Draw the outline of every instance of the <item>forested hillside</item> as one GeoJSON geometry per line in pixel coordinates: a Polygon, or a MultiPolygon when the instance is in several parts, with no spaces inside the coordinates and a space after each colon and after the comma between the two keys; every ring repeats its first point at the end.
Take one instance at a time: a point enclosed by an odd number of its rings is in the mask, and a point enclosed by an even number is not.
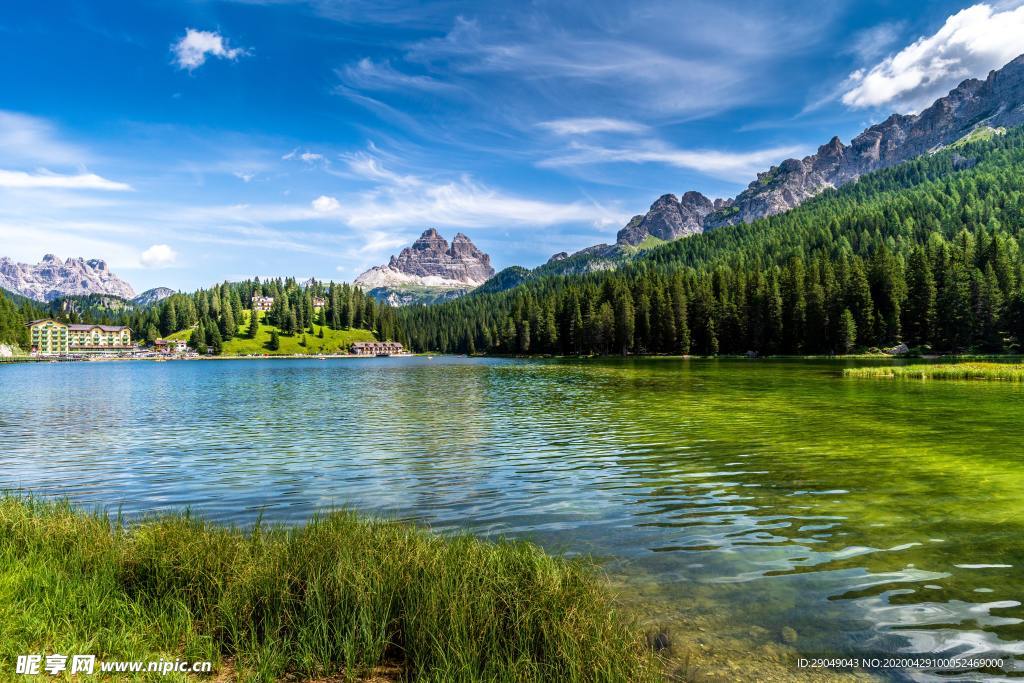
{"type": "Polygon", "coordinates": [[[536,279],[504,292],[482,291],[443,305],[399,310],[398,321],[415,349],[450,352],[545,353],[829,353],[906,342],[909,346],[944,351],[972,350],[998,352],[1018,349],[1024,338],[1024,302],[1021,240],[1024,218],[1024,132],[1019,128],[988,140],[969,142],[870,175],[837,191],[829,191],[793,211],[749,224],[721,228],[649,250],[616,271],[536,279]]]}
{"type": "Polygon", "coordinates": [[[30,320],[42,317],[45,313],[44,308],[39,304],[31,300],[0,289],[0,344],[16,346],[23,349],[28,346],[28,331],[25,325],[30,320]]]}
{"type": "MultiPolygon", "coordinates": [[[[248,318],[242,312],[251,308],[253,295],[274,297],[274,305],[262,318],[262,325],[272,327],[284,337],[300,336],[316,325],[332,330],[362,329],[372,332],[382,339],[400,339],[395,322],[395,311],[352,285],[312,282],[303,287],[290,278],[261,281],[257,279],[222,284],[190,294],[175,294],[150,307],[113,307],[99,305],[90,297],[76,299],[72,306],[60,299],[48,305],[39,304],[7,292],[0,293],[0,343],[12,343],[24,348],[27,343],[26,322],[34,318],[53,317],[64,321],[129,325],[136,340],[150,341],[180,332],[198,348],[209,346],[218,354],[225,341],[251,333],[245,327],[248,318]],[[324,307],[313,306],[316,298],[324,299],[324,307]]],[[[258,329],[251,334],[255,339],[258,329]]]]}
{"type": "Polygon", "coordinates": [[[248,329],[243,326],[253,319],[242,312],[250,309],[253,296],[273,296],[274,304],[261,319],[262,325],[274,327],[283,336],[290,337],[307,333],[315,334],[314,325],[334,330],[365,329],[373,332],[383,339],[394,339],[396,334],[393,309],[378,302],[359,288],[346,284],[312,282],[303,287],[290,278],[261,281],[257,279],[219,285],[187,295],[175,294],[147,310],[134,313],[127,320],[138,337],[150,340],[184,330],[192,348],[212,347],[215,353],[220,353],[224,343],[236,337],[257,338],[259,327],[248,329]],[[323,308],[313,305],[316,298],[324,299],[323,308]]]}

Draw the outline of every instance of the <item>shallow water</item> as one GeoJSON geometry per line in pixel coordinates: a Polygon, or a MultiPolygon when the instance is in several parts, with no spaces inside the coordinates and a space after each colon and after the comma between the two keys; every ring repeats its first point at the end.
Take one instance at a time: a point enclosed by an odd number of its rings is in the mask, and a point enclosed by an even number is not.
{"type": "MultiPolygon", "coordinates": [[[[531,538],[553,551],[593,554],[615,574],[657,591],[662,606],[686,614],[710,614],[738,634],[753,628],[773,639],[784,626],[796,630],[800,654],[825,656],[918,653],[1005,658],[1005,667],[1024,672],[1024,388],[1020,384],[852,380],[841,377],[840,362],[767,362],[660,359],[589,361],[412,358],[398,359],[0,365],[0,488],[69,496],[80,503],[118,508],[129,515],[187,508],[222,522],[301,521],[317,511],[342,506],[428,523],[436,529],[531,538]]],[[[894,678],[929,678],[925,672],[889,672],[894,678]]],[[[965,680],[982,680],[994,672],[968,674],[965,680]]]]}

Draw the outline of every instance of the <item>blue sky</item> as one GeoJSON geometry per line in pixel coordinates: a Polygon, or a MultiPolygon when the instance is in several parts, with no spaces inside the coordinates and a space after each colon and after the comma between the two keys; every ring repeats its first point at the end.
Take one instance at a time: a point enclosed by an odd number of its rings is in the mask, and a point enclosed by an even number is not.
{"type": "Polygon", "coordinates": [[[0,14],[0,254],[35,263],[44,253],[102,258],[139,290],[159,285],[189,290],[225,279],[278,274],[349,281],[434,226],[450,239],[460,229],[491,254],[496,267],[542,264],[552,253],[614,240],[616,230],[660,195],[697,189],[711,196],[732,196],[771,163],[812,152],[834,134],[845,140],[894,111],[915,112],[967,76],[981,76],[1024,51],[1024,7],[1012,3],[802,2],[434,2],[302,0],[7,3],[0,14]]]}

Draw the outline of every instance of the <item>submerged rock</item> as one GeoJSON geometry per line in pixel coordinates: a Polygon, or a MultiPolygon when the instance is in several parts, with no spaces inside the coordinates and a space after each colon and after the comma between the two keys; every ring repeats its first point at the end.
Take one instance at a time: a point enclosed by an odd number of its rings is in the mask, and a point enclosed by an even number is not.
{"type": "Polygon", "coordinates": [[[648,635],[648,645],[656,652],[661,652],[671,647],[671,640],[668,634],[665,630],[660,630],[656,632],[648,635]]]}

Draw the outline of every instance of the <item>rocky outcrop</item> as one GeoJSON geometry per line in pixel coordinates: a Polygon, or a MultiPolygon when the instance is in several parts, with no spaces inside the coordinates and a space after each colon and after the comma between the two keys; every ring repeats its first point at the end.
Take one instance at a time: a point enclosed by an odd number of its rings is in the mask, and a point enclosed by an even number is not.
{"type": "Polygon", "coordinates": [[[108,294],[127,299],[133,298],[136,294],[129,284],[111,272],[104,261],[97,259],[72,258],[65,261],[49,253],[36,265],[17,263],[6,257],[0,258],[0,287],[37,301],[48,302],[64,296],[80,296],[92,294],[108,294]]]}
{"type": "Polygon", "coordinates": [[[153,305],[173,295],[175,291],[166,287],[157,287],[146,291],[132,299],[131,303],[137,306],[145,308],[153,305]]]}
{"type": "Polygon", "coordinates": [[[634,216],[629,222],[617,235],[617,244],[638,245],[649,237],[667,241],[702,232],[705,217],[716,209],[714,203],[700,192],[691,191],[685,193],[680,200],[673,194],[663,195],[653,203],[647,214],[634,216]]]}
{"type": "Polygon", "coordinates": [[[549,264],[557,263],[566,259],[569,258],[568,252],[563,251],[555,254],[551,256],[547,262],[549,264]]]}
{"type": "Polygon", "coordinates": [[[356,278],[355,283],[386,302],[408,303],[424,296],[409,296],[422,294],[432,299],[436,298],[438,290],[447,290],[461,294],[481,285],[494,275],[495,271],[491,264],[489,256],[477,248],[469,238],[461,232],[456,234],[450,245],[435,229],[428,229],[411,246],[404,249],[396,256],[392,256],[388,264],[371,268],[356,278]]]}

